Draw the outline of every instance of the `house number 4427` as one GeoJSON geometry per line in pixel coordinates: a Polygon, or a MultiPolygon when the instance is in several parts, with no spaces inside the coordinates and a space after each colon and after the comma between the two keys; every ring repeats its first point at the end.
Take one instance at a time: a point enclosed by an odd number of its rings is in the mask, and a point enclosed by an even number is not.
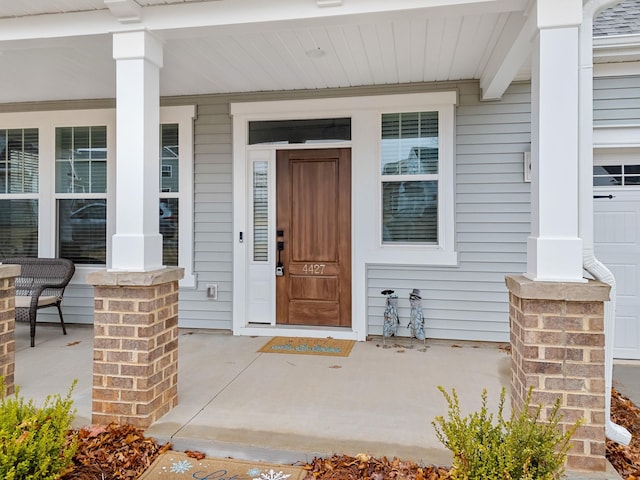
{"type": "Polygon", "coordinates": [[[315,275],[324,273],[325,265],[323,264],[305,264],[303,267],[303,272],[306,274],[315,275]]]}

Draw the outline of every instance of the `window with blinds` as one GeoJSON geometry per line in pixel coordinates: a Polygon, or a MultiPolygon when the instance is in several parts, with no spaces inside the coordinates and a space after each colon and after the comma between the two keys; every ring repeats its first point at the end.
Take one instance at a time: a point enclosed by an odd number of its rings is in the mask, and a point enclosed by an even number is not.
{"type": "Polygon", "coordinates": [[[12,129],[8,130],[0,130],[0,194],[13,194],[38,193],[39,138],[37,129],[12,129]]]}
{"type": "Polygon", "coordinates": [[[381,138],[382,223],[382,241],[386,244],[438,244],[439,139],[438,134],[438,112],[409,112],[382,114],[381,138]]]}
{"type": "Polygon", "coordinates": [[[37,197],[39,184],[39,140],[38,129],[0,129],[0,256],[4,257],[13,256],[38,256],[38,201],[37,197]]]}
{"type": "Polygon", "coordinates": [[[252,187],[253,223],[253,261],[264,262],[268,262],[268,226],[269,222],[268,213],[268,162],[264,161],[255,161],[253,164],[253,183],[252,187]]]}
{"type": "Polygon", "coordinates": [[[83,126],[81,127],[58,127],[55,131],[55,188],[57,200],[58,256],[72,260],[75,264],[89,264],[104,265],[106,261],[107,203],[107,126],[83,126]]]}

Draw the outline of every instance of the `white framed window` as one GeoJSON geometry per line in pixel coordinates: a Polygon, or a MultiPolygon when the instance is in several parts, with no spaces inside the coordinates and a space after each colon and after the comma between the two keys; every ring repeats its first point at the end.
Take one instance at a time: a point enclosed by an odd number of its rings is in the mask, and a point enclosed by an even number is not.
{"type": "Polygon", "coordinates": [[[375,242],[370,255],[371,263],[449,266],[457,266],[458,258],[455,248],[455,106],[458,98],[454,91],[434,93],[399,95],[395,106],[389,102],[382,106],[377,113],[376,121],[379,147],[376,153],[377,167],[375,178],[377,197],[370,200],[378,205],[375,218],[370,214],[368,221],[375,223],[375,242]]]}
{"type": "Polygon", "coordinates": [[[382,244],[438,245],[438,195],[439,173],[438,111],[421,112],[383,113],[381,119],[381,192],[382,244]]]}
{"type": "MultiPolygon", "coordinates": [[[[110,263],[111,238],[115,229],[112,194],[115,190],[115,109],[96,109],[41,112],[21,112],[0,114],[0,218],[4,219],[0,236],[0,256],[62,256],[72,259],[78,267],[73,283],[84,283],[88,272],[106,268],[110,263]]],[[[195,281],[191,265],[193,229],[193,187],[191,181],[193,169],[193,130],[194,106],[161,107],[161,146],[159,200],[159,228],[163,235],[163,261],[168,265],[179,265],[185,267],[185,276],[180,286],[195,286],[195,281]],[[171,173],[169,177],[162,175],[168,165],[171,173]]]]}
{"type": "Polygon", "coordinates": [[[39,169],[39,131],[33,128],[0,129],[0,258],[22,255],[33,256],[37,255],[38,243],[38,211],[39,169]]]}
{"type": "Polygon", "coordinates": [[[55,127],[55,189],[55,201],[57,241],[56,256],[70,259],[77,265],[106,265],[107,259],[107,137],[107,125],[97,125],[95,126],[73,126],[55,127]]]}

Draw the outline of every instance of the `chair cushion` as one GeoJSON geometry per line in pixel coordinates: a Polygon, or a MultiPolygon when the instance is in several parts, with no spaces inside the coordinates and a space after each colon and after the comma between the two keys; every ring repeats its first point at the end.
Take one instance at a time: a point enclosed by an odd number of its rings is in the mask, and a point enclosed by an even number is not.
{"type": "MultiPolygon", "coordinates": [[[[31,296],[15,296],[15,308],[29,308],[31,301],[31,296]]],[[[38,301],[38,306],[54,305],[58,300],[58,296],[41,296],[38,301]]]]}

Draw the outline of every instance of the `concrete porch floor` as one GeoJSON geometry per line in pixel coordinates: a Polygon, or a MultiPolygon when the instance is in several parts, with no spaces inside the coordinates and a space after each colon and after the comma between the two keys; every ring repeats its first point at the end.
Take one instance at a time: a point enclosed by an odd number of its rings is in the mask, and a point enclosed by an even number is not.
{"type": "MultiPolygon", "coordinates": [[[[495,412],[501,388],[510,382],[510,356],[496,344],[477,344],[448,341],[427,341],[427,350],[416,340],[411,349],[400,347],[382,348],[381,339],[356,343],[349,357],[329,357],[256,352],[269,338],[237,337],[221,332],[181,329],[179,339],[179,405],[144,432],[162,443],[170,441],[176,450],[197,450],[212,456],[284,463],[307,462],[315,457],[341,453],[353,455],[363,452],[376,456],[397,457],[426,464],[450,465],[450,453],[437,441],[431,421],[438,415],[446,415],[447,406],[436,386],[457,390],[464,414],[479,409],[482,389],[488,389],[490,410],[495,412]]],[[[77,412],[75,426],[89,425],[91,416],[92,354],[93,327],[68,325],[68,336],[63,336],[59,325],[38,324],[35,348],[29,348],[28,325],[18,324],[16,328],[16,381],[21,395],[41,405],[47,394],[66,394],[74,378],[79,380],[72,396],[77,412]]],[[[410,346],[407,339],[397,343],[410,346]]]]}

